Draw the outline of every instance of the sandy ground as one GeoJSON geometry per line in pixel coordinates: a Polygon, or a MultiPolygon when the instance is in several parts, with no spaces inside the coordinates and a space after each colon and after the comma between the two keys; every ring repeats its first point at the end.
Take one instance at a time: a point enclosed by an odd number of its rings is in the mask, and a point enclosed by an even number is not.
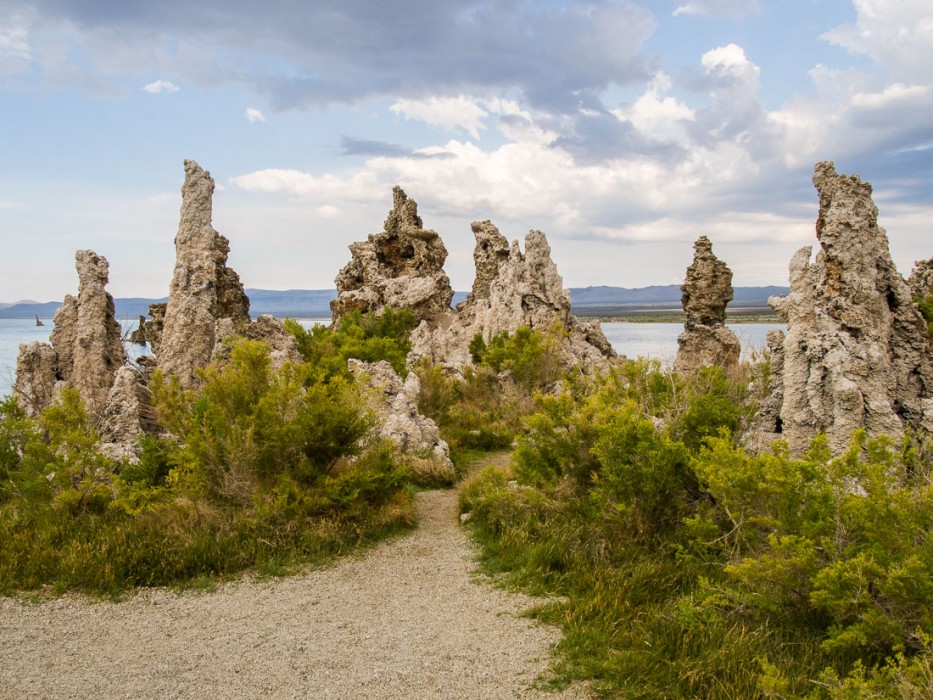
{"type": "Polygon", "coordinates": [[[162,590],[144,591],[120,603],[93,601],[70,595],[37,605],[0,598],[0,698],[574,698],[587,696],[579,686],[556,696],[529,688],[537,675],[546,669],[549,651],[560,632],[516,616],[535,601],[496,589],[475,579],[474,549],[457,523],[455,491],[436,491],[419,494],[419,528],[411,534],[325,568],[295,577],[267,581],[241,580],[209,593],[178,593],[162,590]]]}

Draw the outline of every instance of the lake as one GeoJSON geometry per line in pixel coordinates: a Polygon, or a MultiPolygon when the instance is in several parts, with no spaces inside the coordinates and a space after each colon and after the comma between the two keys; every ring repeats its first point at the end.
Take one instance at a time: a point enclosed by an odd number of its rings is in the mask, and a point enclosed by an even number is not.
{"type": "MultiPolygon", "coordinates": [[[[674,323],[648,323],[608,322],[602,324],[604,333],[617,352],[631,358],[642,356],[657,359],[666,364],[672,363],[677,351],[677,337],[683,330],[683,325],[674,323]]],[[[19,345],[34,341],[47,342],[53,326],[51,319],[42,319],[45,325],[37,328],[33,319],[0,319],[0,398],[9,395],[13,382],[19,345]]],[[[782,324],[727,324],[740,338],[744,355],[764,347],[768,330],[785,328],[782,324]]],[[[145,347],[127,343],[127,350],[131,357],[137,357],[147,351],[145,347]]],[[[316,324],[329,323],[329,318],[297,319],[306,327],[316,324]]],[[[137,326],[137,320],[121,321],[125,338],[137,326]]]]}

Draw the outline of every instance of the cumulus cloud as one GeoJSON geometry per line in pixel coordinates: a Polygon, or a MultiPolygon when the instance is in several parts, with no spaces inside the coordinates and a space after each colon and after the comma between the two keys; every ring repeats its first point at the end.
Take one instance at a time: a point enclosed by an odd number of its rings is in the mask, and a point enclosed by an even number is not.
{"type": "Polygon", "coordinates": [[[245,115],[247,120],[251,124],[266,122],[267,120],[266,116],[258,109],[251,107],[246,109],[245,115]]]}
{"type": "Polygon", "coordinates": [[[479,139],[479,131],[485,129],[483,119],[490,114],[473,99],[462,95],[455,97],[431,97],[423,99],[403,99],[396,102],[390,107],[391,111],[402,116],[406,119],[415,119],[448,130],[459,128],[467,132],[475,139],[479,139]]]}
{"type": "Polygon", "coordinates": [[[842,25],[823,34],[822,38],[854,53],[868,55],[878,64],[905,80],[913,82],[927,82],[930,78],[930,58],[933,54],[933,10],[928,0],[854,0],[857,15],[855,23],[842,25]]]}
{"type": "Polygon", "coordinates": [[[151,94],[173,93],[178,92],[180,88],[169,81],[159,79],[144,86],[143,90],[151,94]]]}

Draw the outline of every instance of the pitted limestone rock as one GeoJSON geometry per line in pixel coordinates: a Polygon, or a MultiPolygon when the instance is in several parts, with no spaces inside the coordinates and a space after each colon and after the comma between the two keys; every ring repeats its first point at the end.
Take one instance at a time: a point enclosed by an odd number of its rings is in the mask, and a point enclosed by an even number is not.
{"type": "Polygon", "coordinates": [[[922,433],[933,431],[933,373],[930,343],[922,317],[913,301],[911,289],[896,269],[890,255],[886,233],[877,223],[878,211],[871,198],[871,185],[856,176],[837,175],[832,162],[821,162],[815,168],[813,182],[819,194],[819,215],[815,227],[821,250],[812,262],[810,246],[797,251],[790,264],[790,295],[771,299],[770,304],[789,325],[783,344],[783,365],[780,380],[783,392],[779,426],[794,456],[803,453],[816,433],[826,433],[834,453],[842,452],[855,429],[864,429],[870,435],[886,434],[896,439],[908,428],[922,433]]]}
{"type": "Polygon", "coordinates": [[[177,376],[183,387],[193,387],[196,383],[196,369],[209,363],[216,343],[215,326],[220,319],[229,319],[235,326],[249,322],[249,303],[237,274],[226,265],[230,242],[214,229],[211,222],[214,179],[193,160],[186,160],[179,229],[175,240],[176,260],[161,336],[158,342],[158,367],[167,374],[177,376]]]}
{"type": "Polygon", "coordinates": [[[434,325],[424,323],[415,329],[412,338],[414,356],[429,357],[433,362],[459,368],[470,364],[469,343],[479,333],[486,339],[503,332],[514,333],[519,327],[526,326],[543,333],[555,332],[562,363],[567,367],[580,365],[587,370],[601,370],[616,354],[597,323],[582,323],[572,315],[569,291],[564,288],[545,235],[539,231],[532,231],[526,236],[524,254],[516,241],[510,245],[489,220],[471,224],[476,240],[474,255],[477,273],[471,293],[455,314],[450,314],[445,321],[434,325]]]}
{"type": "Polygon", "coordinates": [[[387,306],[396,309],[411,309],[419,320],[432,319],[448,312],[453,294],[449,279],[442,268],[448,253],[437,232],[423,228],[423,223],[417,212],[417,204],[398,186],[393,191],[393,206],[385,222],[383,232],[369,236],[367,240],[350,244],[351,259],[336,277],[337,298],[330,303],[335,324],[345,315],[357,310],[379,312],[387,306]]]}
{"type": "Polygon", "coordinates": [[[121,329],[114,317],[113,297],[105,289],[109,274],[109,264],[105,258],[87,249],[76,252],[76,267],[79,278],[78,297],[68,295],[54,317],[55,328],[49,337],[51,345],[33,344],[21,347],[14,389],[26,411],[34,415],[53,402],[56,390],[68,386],[76,388],[90,416],[98,419],[105,408],[114,376],[127,359],[121,340],[121,329]]]}
{"type": "Polygon", "coordinates": [[[727,303],[733,299],[732,272],[728,266],[713,254],[711,241],[705,236],[701,236],[694,245],[694,261],[688,268],[682,288],[682,304],[686,315],[685,330],[678,338],[678,351],[674,367],[681,372],[693,372],[701,367],[714,365],[729,367],[737,365],[740,352],[740,342],[734,333],[725,326],[727,303]]]}
{"type": "Polygon", "coordinates": [[[387,361],[371,363],[350,359],[347,364],[351,372],[360,379],[370,392],[370,407],[376,418],[374,436],[392,441],[401,451],[429,460],[423,466],[433,475],[453,479],[454,467],[450,459],[448,445],[441,437],[437,426],[433,420],[421,414],[418,408],[420,385],[417,375],[411,371],[403,381],[387,361]]]}

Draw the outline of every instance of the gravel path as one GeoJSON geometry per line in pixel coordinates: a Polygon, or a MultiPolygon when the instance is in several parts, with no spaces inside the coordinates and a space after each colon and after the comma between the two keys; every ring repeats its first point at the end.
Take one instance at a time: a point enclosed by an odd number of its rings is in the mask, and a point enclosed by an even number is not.
{"type": "Polygon", "coordinates": [[[546,669],[549,649],[559,638],[559,631],[515,616],[534,601],[474,581],[474,550],[456,522],[456,491],[433,491],[418,495],[420,526],[413,534],[377,546],[361,557],[346,558],[333,566],[294,577],[268,581],[241,580],[206,594],[148,590],[120,603],[98,602],[70,595],[37,605],[0,598],[0,698],[503,698],[573,698],[585,695],[579,687],[557,696],[528,688],[538,674],[546,669]]]}

